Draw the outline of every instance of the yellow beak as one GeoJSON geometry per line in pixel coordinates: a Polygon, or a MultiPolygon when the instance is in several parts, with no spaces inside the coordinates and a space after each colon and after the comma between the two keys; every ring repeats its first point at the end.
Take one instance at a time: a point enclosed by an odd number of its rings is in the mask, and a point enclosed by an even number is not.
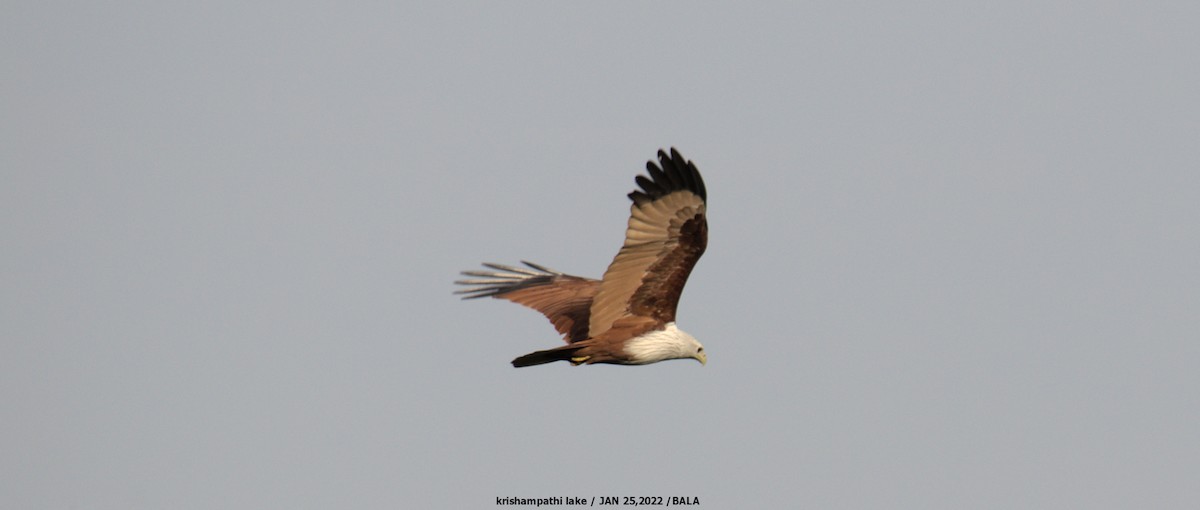
{"type": "Polygon", "coordinates": [[[706,365],[707,359],[706,353],[700,352],[694,357],[703,365],[706,365]]]}

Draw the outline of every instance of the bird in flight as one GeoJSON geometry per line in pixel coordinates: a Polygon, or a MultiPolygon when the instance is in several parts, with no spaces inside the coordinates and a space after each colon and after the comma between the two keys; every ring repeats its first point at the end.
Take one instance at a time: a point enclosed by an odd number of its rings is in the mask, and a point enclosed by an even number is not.
{"type": "Polygon", "coordinates": [[[602,363],[626,365],[643,365],[673,359],[694,359],[705,365],[708,358],[701,343],[675,325],[677,303],[689,275],[707,245],[706,188],[697,167],[672,147],[669,154],[658,150],[658,165],[651,160],[646,166],[649,177],[638,175],[635,180],[640,189],[627,194],[632,202],[624,243],[600,280],[566,274],[532,262],[522,261],[526,268],[484,262],[489,271],[462,271],[471,278],[454,282],[468,287],[454,293],[464,295],[463,299],[490,297],[506,299],[543,313],[568,344],[527,354],[511,361],[515,368],[568,360],[572,365],[602,363]]]}

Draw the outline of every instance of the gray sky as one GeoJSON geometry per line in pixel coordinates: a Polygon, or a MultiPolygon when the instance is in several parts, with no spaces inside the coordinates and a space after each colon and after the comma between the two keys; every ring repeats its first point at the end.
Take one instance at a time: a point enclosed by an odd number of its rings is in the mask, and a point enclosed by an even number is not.
{"type": "Polygon", "coordinates": [[[1200,499],[1200,227],[1200,35],[1200,10],[1194,2],[829,3],[733,5],[603,3],[372,4],[7,2],[0,10],[0,281],[0,508],[494,508],[496,497],[690,496],[710,508],[1186,508],[1200,499]],[[487,261],[533,260],[567,272],[599,277],[621,243],[633,179],[659,147],[675,146],[701,169],[709,187],[710,245],[682,296],[679,324],[705,343],[709,365],[678,361],[643,367],[510,367],[511,358],[561,341],[537,313],[498,300],[462,302],[450,294],[457,272],[487,261]]]}

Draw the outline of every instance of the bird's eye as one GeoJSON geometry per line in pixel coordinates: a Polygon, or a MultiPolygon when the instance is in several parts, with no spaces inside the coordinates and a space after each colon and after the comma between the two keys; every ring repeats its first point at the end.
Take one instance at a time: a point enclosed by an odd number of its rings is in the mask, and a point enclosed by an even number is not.
{"type": "Polygon", "coordinates": [[[702,347],[701,346],[698,350],[698,352],[703,352],[704,348],[702,347]]]}

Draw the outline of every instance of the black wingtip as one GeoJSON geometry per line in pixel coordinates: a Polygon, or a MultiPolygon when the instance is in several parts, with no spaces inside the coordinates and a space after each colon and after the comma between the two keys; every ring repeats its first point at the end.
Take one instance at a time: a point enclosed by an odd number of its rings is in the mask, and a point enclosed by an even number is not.
{"type": "Polygon", "coordinates": [[[693,162],[686,160],[676,148],[671,147],[668,152],[661,149],[657,152],[658,164],[653,161],[647,161],[647,171],[649,178],[640,175],[635,178],[635,182],[641,189],[629,193],[628,197],[638,204],[654,200],[675,191],[686,190],[693,192],[703,200],[707,201],[707,193],[702,177],[693,162]]]}
{"type": "Polygon", "coordinates": [[[542,265],[526,261],[521,261],[528,269],[515,266],[493,263],[481,263],[490,271],[471,270],[463,271],[459,273],[472,278],[453,281],[455,284],[467,287],[454,291],[454,295],[462,295],[464,300],[486,297],[500,297],[509,292],[532,286],[545,284],[557,277],[572,277],[542,265]]]}
{"type": "Polygon", "coordinates": [[[560,361],[569,361],[581,347],[573,345],[569,345],[546,350],[538,351],[524,355],[512,360],[512,365],[517,368],[540,365],[560,361]]]}

